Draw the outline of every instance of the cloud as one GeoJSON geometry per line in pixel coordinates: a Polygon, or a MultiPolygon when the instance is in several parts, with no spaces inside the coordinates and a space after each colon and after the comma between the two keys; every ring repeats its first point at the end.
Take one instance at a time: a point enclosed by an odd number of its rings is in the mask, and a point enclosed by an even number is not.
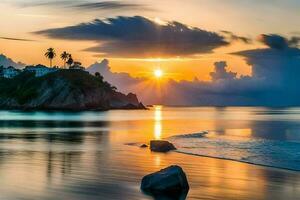
{"type": "Polygon", "coordinates": [[[253,77],[259,78],[263,78],[267,82],[271,83],[275,86],[289,89],[295,86],[293,83],[298,81],[298,77],[295,75],[300,73],[300,49],[295,47],[296,42],[289,42],[291,40],[282,36],[276,35],[263,35],[264,37],[261,41],[265,43],[269,48],[262,49],[258,49],[243,51],[235,53],[237,55],[244,56],[248,64],[252,66],[253,77]]]}
{"type": "Polygon", "coordinates": [[[163,24],[159,24],[151,20],[141,16],[127,17],[110,18],[103,20],[97,19],[88,23],[83,23],[73,26],[44,30],[35,32],[35,34],[43,35],[50,38],[70,40],[81,40],[94,41],[98,43],[98,45],[85,50],[99,53],[110,56],[138,57],[175,56],[188,56],[198,54],[211,52],[216,48],[230,44],[224,39],[224,37],[216,33],[207,31],[194,27],[190,27],[187,25],[174,21],[163,24]]]}
{"type": "Polygon", "coordinates": [[[159,101],[158,96],[154,97],[151,101],[147,101],[151,99],[151,95],[155,96],[154,93],[140,92],[147,88],[147,91],[151,90],[152,87],[149,88],[148,81],[149,83],[149,79],[145,78],[137,78],[130,76],[131,75],[127,73],[113,72],[111,71],[111,67],[109,66],[109,62],[106,58],[100,62],[97,62],[88,67],[87,70],[90,74],[94,74],[98,71],[104,78],[104,79],[113,85],[117,87],[118,90],[123,92],[126,93],[130,93],[135,92],[139,94],[139,99],[143,99],[145,103],[148,102],[148,103],[153,101],[152,100],[157,102],[159,101]]]}
{"type": "Polygon", "coordinates": [[[293,36],[293,38],[292,36],[288,42],[288,45],[291,47],[298,47],[298,46],[300,42],[300,36],[293,36]]]}
{"type": "MultiPolygon", "coordinates": [[[[299,77],[300,71],[300,49],[295,47],[289,43],[291,39],[280,36],[269,35],[262,40],[269,46],[263,49],[256,49],[238,52],[234,54],[244,57],[252,68],[252,75],[237,77],[237,74],[228,70],[226,61],[220,61],[214,63],[214,71],[210,73],[211,81],[200,81],[196,79],[192,81],[182,81],[166,80],[163,85],[157,86],[150,83],[150,79],[141,79],[133,78],[128,74],[121,76],[117,73],[112,73],[109,67],[109,63],[105,61],[105,73],[108,77],[104,76],[107,80],[117,86],[122,91],[128,92],[133,91],[138,94],[142,101],[147,104],[185,105],[225,106],[300,106],[300,94],[299,89],[300,81],[299,77]]],[[[93,69],[97,70],[96,64],[93,69]]]]}
{"type": "Polygon", "coordinates": [[[24,67],[25,65],[24,63],[18,62],[13,61],[11,58],[9,58],[2,54],[0,54],[0,66],[2,66],[7,67],[12,66],[16,68],[20,68],[19,69],[24,67]]]}
{"type": "Polygon", "coordinates": [[[220,32],[222,33],[226,36],[227,36],[230,41],[240,41],[244,43],[248,44],[252,43],[252,39],[247,37],[241,36],[239,36],[235,34],[232,32],[223,30],[223,31],[220,32]]]}
{"type": "Polygon", "coordinates": [[[31,42],[35,40],[32,40],[20,38],[5,37],[0,37],[0,39],[5,40],[20,41],[27,42],[31,42]]]}
{"type": "Polygon", "coordinates": [[[291,47],[298,47],[299,41],[300,43],[300,37],[298,36],[293,36],[289,39],[279,35],[275,34],[262,34],[258,37],[258,41],[262,42],[264,44],[273,49],[283,49],[291,47]]]}
{"type": "Polygon", "coordinates": [[[262,34],[258,37],[258,41],[262,42],[264,44],[273,49],[283,49],[288,47],[289,45],[287,39],[279,35],[275,34],[269,34],[271,35],[266,34],[262,34]]]}
{"type": "Polygon", "coordinates": [[[144,5],[131,3],[127,3],[115,1],[102,1],[104,2],[89,3],[85,3],[74,5],[71,7],[74,8],[82,10],[89,10],[87,11],[94,10],[121,10],[119,9],[134,10],[140,9],[145,10],[152,10],[144,5]]]}
{"type": "Polygon", "coordinates": [[[69,1],[69,0],[47,1],[42,0],[38,1],[22,3],[17,4],[22,7],[57,7],[67,9],[74,9],[84,11],[89,11],[110,10],[145,10],[152,11],[154,10],[145,5],[141,4],[124,2],[125,1],[105,1],[93,2],[77,0],[69,1]]]}
{"type": "Polygon", "coordinates": [[[214,65],[215,67],[214,72],[211,72],[210,75],[213,81],[228,80],[232,80],[236,78],[237,74],[238,73],[228,72],[227,71],[226,66],[227,68],[227,63],[225,61],[215,62],[214,65]]]}
{"type": "Polygon", "coordinates": [[[200,81],[197,79],[190,81],[180,81],[178,82],[171,79],[165,81],[163,85],[157,85],[149,78],[135,78],[126,73],[115,73],[111,71],[108,60],[106,59],[99,63],[95,63],[86,69],[92,74],[99,72],[104,76],[105,80],[113,84],[121,91],[126,93],[133,92],[137,93],[139,98],[146,104],[184,105],[221,105],[234,104],[241,105],[242,103],[241,99],[246,99],[247,91],[254,90],[256,84],[250,84],[251,80],[249,77],[236,78],[236,74],[228,71],[224,69],[227,65],[225,61],[215,62],[215,72],[211,73],[211,76],[216,78],[210,82],[200,81]],[[245,87],[249,90],[244,91],[245,87]],[[236,97],[240,95],[245,97],[236,97]]]}
{"type": "Polygon", "coordinates": [[[94,75],[97,71],[98,72],[113,84],[120,88],[124,91],[125,90],[129,92],[130,92],[130,89],[127,87],[130,87],[134,85],[136,85],[146,80],[145,78],[135,78],[131,77],[128,73],[112,72],[110,67],[109,64],[109,60],[105,59],[100,62],[97,62],[88,67],[87,70],[89,72],[94,75]],[[121,87],[124,86],[126,87],[121,87]]]}

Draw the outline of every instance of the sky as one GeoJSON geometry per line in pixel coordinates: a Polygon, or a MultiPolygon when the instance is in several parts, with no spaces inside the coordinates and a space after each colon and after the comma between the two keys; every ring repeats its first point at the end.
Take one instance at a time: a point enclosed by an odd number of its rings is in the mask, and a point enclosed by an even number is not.
{"type": "MultiPolygon", "coordinates": [[[[300,5],[299,1],[293,0],[283,1],[275,0],[271,1],[265,0],[188,0],[184,1],[176,0],[164,0],[159,2],[147,0],[115,1],[88,0],[84,1],[64,0],[47,1],[41,0],[2,0],[0,4],[0,19],[2,27],[0,31],[0,37],[24,39],[27,41],[0,39],[0,52],[15,60],[30,64],[48,64],[48,60],[44,58],[43,53],[50,46],[55,48],[58,53],[65,50],[72,53],[73,57],[87,65],[105,58],[109,58],[114,72],[128,72],[134,76],[146,76],[158,67],[164,69],[169,77],[178,80],[191,80],[195,77],[205,80],[209,79],[209,74],[213,69],[213,63],[219,60],[226,60],[230,68],[240,74],[250,74],[250,69],[241,57],[229,55],[232,52],[255,48],[262,44],[254,42],[250,44],[245,44],[240,41],[236,41],[229,45],[217,46],[210,52],[200,52],[197,56],[183,55],[172,55],[162,61],[159,55],[149,56],[148,59],[133,55],[130,57],[116,54],[102,55],[96,51],[84,51],[100,43],[93,40],[65,40],[54,38],[50,38],[33,33],[37,31],[53,28],[58,28],[90,22],[96,19],[114,18],[120,16],[141,16],[159,22],[169,22],[176,21],[189,26],[212,32],[230,31],[237,35],[254,39],[261,33],[275,33],[289,36],[298,31],[300,17],[298,13],[300,5]]],[[[54,63],[61,65],[62,61],[58,59],[54,63]]]]}
{"type": "MultiPolygon", "coordinates": [[[[251,83],[245,83],[248,77],[254,79],[264,77],[266,81],[261,84],[266,86],[269,74],[276,77],[294,73],[282,73],[282,69],[291,72],[298,67],[298,54],[300,30],[300,17],[299,13],[300,5],[299,0],[184,0],[164,0],[158,1],[142,0],[114,1],[88,0],[1,0],[0,5],[0,21],[2,26],[0,30],[0,52],[20,64],[50,64],[43,54],[47,48],[54,47],[58,55],[64,51],[70,52],[75,60],[82,62],[84,66],[95,69],[95,64],[103,67],[97,71],[105,71],[117,80],[112,74],[129,77],[133,82],[137,81],[154,80],[153,71],[160,68],[163,72],[163,76],[159,82],[160,87],[168,88],[181,86],[185,84],[197,85],[197,93],[203,89],[202,81],[213,83],[208,87],[218,87],[214,84],[220,79],[231,85],[233,80],[244,86],[248,84],[252,86],[257,84],[251,83]]],[[[57,65],[63,65],[63,61],[57,57],[53,62],[57,65]]],[[[135,92],[139,93],[139,88],[133,88],[135,92]]],[[[199,103],[199,97],[194,101],[199,103]]],[[[208,88],[212,90],[217,88],[208,88]]]]}

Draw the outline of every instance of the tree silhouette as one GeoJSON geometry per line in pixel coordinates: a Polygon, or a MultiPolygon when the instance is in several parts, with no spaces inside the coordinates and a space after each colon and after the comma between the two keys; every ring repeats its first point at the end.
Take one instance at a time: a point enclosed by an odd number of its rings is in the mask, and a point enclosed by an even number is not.
{"type": "Polygon", "coordinates": [[[95,78],[96,77],[102,81],[103,83],[104,77],[98,72],[96,72],[95,74],[95,78]]]}
{"type": "Polygon", "coordinates": [[[74,62],[74,61],[71,54],[69,54],[67,63],[69,66],[70,67],[74,62]]]}
{"type": "Polygon", "coordinates": [[[56,56],[56,54],[54,48],[50,48],[46,50],[48,51],[45,53],[45,57],[47,57],[50,61],[50,67],[52,67],[52,61],[56,56]]]}
{"type": "Polygon", "coordinates": [[[69,54],[65,51],[61,54],[61,58],[64,62],[64,69],[66,67],[67,59],[69,58],[69,54]]]}

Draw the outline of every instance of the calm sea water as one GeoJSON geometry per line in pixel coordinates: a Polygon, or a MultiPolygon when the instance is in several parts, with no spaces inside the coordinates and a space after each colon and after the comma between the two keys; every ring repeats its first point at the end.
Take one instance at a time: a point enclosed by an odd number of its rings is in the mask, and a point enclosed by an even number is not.
{"type": "Polygon", "coordinates": [[[257,199],[265,199],[277,194],[293,197],[300,194],[300,178],[298,172],[279,171],[257,167],[236,162],[224,161],[173,152],[168,154],[152,153],[148,150],[138,148],[136,144],[148,143],[152,139],[168,139],[175,143],[179,152],[190,154],[207,156],[295,170],[300,170],[300,108],[287,108],[277,109],[253,107],[249,108],[243,107],[225,108],[203,107],[194,108],[184,107],[167,107],[155,106],[149,110],[131,111],[116,110],[105,112],[83,112],[79,113],[55,112],[28,112],[0,111],[0,200],[28,200],[43,199],[50,200],[65,199],[69,200],[90,199],[153,199],[141,192],[139,188],[141,179],[144,175],[172,164],[180,164],[186,171],[192,186],[188,196],[189,199],[213,199],[239,197],[238,199],[248,199],[253,196],[257,199]]]}

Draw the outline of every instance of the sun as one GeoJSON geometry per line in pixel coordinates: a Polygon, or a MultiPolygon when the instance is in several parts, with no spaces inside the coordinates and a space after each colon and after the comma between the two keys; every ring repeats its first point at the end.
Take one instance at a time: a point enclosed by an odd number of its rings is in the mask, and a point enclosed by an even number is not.
{"type": "Polygon", "coordinates": [[[161,78],[163,75],[163,71],[160,69],[156,69],[154,72],[154,76],[157,78],[161,78]]]}

